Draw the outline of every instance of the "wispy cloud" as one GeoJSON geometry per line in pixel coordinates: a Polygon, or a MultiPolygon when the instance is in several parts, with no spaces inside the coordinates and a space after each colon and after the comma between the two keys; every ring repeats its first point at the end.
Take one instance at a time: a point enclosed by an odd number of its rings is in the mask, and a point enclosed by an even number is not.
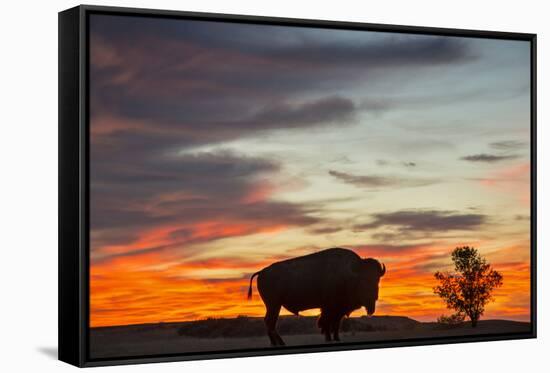
{"type": "Polygon", "coordinates": [[[473,162],[490,163],[494,163],[504,161],[511,160],[519,158],[519,156],[514,154],[510,154],[498,155],[493,154],[479,153],[481,154],[470,155],[461,157],[460,159],[466,161],[473,162]]]}
{"type": "Polygon", "coordinates": [[[512,140],[505,140],[507,141],[502,141],[490,143],[491,147],[497,150],[507,151],[511,151],[520,149],[524,148],[528,146],[528,143],[522,141],[512,140]]]}
{"type": "Polygon", "coordinates": [[[413,168],[417,166],[417,163],[413,161],[408,161],[394,162],[384,159],[378,159],[374,162],[379,166],[385,167],[386,166],[397,164],[398,166],[402,166],[406,168],[413,168]]]}
{"type": "Polygon", "coordinates": [[[359,187],[369,188],[392,187],[402,188],[413,187],[420,187],[435,184],[441,181],[436,179],[418,178],[399,176],[366,175],[356,175],[341,171],[329,170],[330,175],[346,183],[359,187]]]}
{"type": "Polygon", "coordinates": [[[432,210],[403,210],[399,211],[371,214],[372,222],[357,225],[353,227],[357,230],[363,230],[384,227],[394,227],[401,231],[438,232],[445,232],[455,230],[469,230],[478,229],[488,221],[488,216],[481,214],[467,214],[456,211],[432,210]]]}
{"type": "Polygon", "coordinates": [[[313,234],[330,234],[339,232],[343,230],[344,228],[337,226],[324,226],[326,227],[321,227],[315,228],[308,230],[313,234]]]}

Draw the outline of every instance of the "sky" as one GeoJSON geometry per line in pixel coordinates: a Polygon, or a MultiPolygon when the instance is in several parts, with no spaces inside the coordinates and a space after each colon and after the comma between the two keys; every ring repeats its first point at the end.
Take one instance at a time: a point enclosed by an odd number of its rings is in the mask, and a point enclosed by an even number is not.
{"type": "MultiPolygon", "coordinates": [[[[90,15],[90,319],[91,327],[204,319],[208,317],[263,316],[265,310],[255,287],[252,301],[245,299],[250,275],[273,262],[333,247],[346,247],[384,263],[388,271],[381,281],[377,315],[400,315],[427,322],[452,313],[434,293],[434,272],[453,269],[449,254],[456,246],[473,245],[504,277],[502,287],[495,292],[495,301],[486,307],[485,317],[529,321],[530,215],[530,49],[529,42],[440,36],[101,15],[90,15]]],[[[319,314],[316,309],[302,314],[319,314]]]]}

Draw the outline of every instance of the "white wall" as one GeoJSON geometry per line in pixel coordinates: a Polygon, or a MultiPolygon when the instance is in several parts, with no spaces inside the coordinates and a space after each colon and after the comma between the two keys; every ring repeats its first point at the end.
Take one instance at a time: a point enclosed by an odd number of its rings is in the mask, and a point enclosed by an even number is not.
{"type": "MultiPolygon", "coordinates": [[[[1,234],[0,247],[0,369],[6,372],[30,371],[34,368],[42,372],[72,369],[52,358],[56,348],[57,315],[57,12],[78,4],[71,1],[11,1],[2,3],[0,88],[2,96],[0,115],[0,171],[1,178],[0,209],[1,234]]],[[[526,32],[538,33],[539,97],[539,165],[548,163],[548,151],[540,145],[550,141],[546,124],[549,115],[545,105],[549,101],[548,80],[550,25],[543,1],[466,0],[454,1],[405,0],[349,1],[299,1],[295,0],[259,1],[233,0],[135,1],[95,1],[94,4],[321,19],[526,32]]],[[[542,289],[548,293],[548,234],[541,228],[548,224],[548,196],[543,193],[543,185],[548,185],[548,174],[539,166],[539,280],[539,338],[535,340],[464,344],[300,355],[117,367],[118,371],[174,371],[198,372],[241,371],[269,372],[305,370],[324,372],[347,370],[361,371],[456,372],[490,371],[494,372],[543,371],[548,362],[548,297],[543,296],[542,289]]]]}

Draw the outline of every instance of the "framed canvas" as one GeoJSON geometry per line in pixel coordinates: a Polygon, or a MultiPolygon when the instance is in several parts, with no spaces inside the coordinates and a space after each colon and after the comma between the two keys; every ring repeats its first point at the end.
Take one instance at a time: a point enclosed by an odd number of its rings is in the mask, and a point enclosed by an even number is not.
{"type": "Polygon", "coordinates": [[[59,359],[80,367],[106,365],[531,338],[536,337],[536,140],[536,35],[530,34],[89,6],[80,6],[59,13],[59,359]]]}

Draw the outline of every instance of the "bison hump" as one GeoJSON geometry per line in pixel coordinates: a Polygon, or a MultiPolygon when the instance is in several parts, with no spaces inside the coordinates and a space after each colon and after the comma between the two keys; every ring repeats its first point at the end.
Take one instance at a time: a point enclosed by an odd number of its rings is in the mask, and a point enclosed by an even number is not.
{"type": "Polygon", "coordinates": [[[360,256],[353,251],[345,248],[335,247],[336,248],[331,248],[323,250],[297,258],[326,258],[330,258],[334,259],[339,258],[346,258],[352,260],[358,259],[359,260],[361,259],[360,256]]]}

